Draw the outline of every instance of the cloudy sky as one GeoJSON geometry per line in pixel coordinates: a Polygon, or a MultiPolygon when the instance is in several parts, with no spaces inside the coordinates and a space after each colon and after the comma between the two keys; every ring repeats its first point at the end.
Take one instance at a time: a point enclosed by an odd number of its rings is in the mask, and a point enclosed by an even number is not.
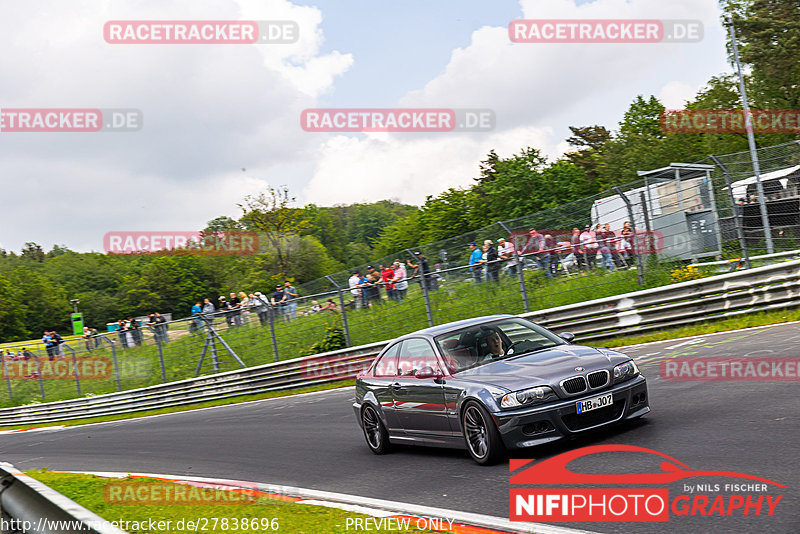
{"type": "Polygon", "coordinates": [[[56,242],[78,251],[101,250],[105,232],[138,230],[183,231],[200,230],[208,220],[221,215],[239,216],[238,202],[270,185],[288,185],[300,202],[324,205],[392,199],[415,204],[450,187],[470,184],[480,160],[493,148],[503,157],[532,145],[554,158],[567,149],[568,126],[602,124],[614,128],[636,94],[656,95],[669,107],[680,108],[710,76],[728,71],[717,0],[370,0],[210,0],[198,1],[108,0],[3,0],[0,4],[0,108],[135,108],[142,111],[145,126],[137,132],[47,133],[0,132],[0,246],[13,251],[33,240],[49,250],[56,242]],[[706,33],[700,43],[618,44],[511,44],[507,31],[510,20],[523,19],[695,19],[703,21],[706,33]],[[496,114],[496,128],[482,132],[344,134],[307,132],[300,127],[300,113],[307,108],[398,108],[491,108],[496,114]],[[298,23],[300,39],[294,44],[198,45],[108,44],[103,38],[103,25],[110,20],[290,20],[298,23]]]}

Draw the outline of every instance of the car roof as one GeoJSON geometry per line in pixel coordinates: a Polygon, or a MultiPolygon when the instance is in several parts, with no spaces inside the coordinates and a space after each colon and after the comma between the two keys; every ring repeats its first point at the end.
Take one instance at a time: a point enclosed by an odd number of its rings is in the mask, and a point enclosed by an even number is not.
{"type": "Polygon", "coordinates": [[[404,339],[409,337],[428,336],[432,337],[458,330],[462,328],[506,318],[515,318],[516,316],[508,314],[501,314],[497,315],[485,316],[451,322],[431,327],[404,335],[397,339],[404,339]]]}

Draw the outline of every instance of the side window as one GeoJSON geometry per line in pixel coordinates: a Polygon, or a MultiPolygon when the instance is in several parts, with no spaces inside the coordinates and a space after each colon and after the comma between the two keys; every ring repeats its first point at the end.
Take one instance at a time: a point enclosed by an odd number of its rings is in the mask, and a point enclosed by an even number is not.
{"type": "Polygon", "coordinates": [[[405,340],[399,354],[398,365],[398,376],[414,376],[416,372],[427,366],[432,368],[435,371],[441,372],[440,366],[433,349],[429,342],[425,339],[414,338],[405,340]]]}
{"type": "Polygon", "coordinates": [[[395,345],[389,348],[373,366],[373,375],[377,377],[393,377],[397,375],[397,356],[401,343],[396,343],[395,345]]]}

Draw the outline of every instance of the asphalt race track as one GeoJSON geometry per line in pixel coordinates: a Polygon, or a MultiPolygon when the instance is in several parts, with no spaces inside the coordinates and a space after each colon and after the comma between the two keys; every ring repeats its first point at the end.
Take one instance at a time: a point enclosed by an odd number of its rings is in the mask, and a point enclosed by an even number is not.
{"type": "MultiPolygon", "coordinates": [[[[351,408],[352,393],[349,389],[99,425],[0,436],[0,458],[22,469],[47,467],[58,470],[133,471],[228,478],[305,487],[492,515],[509,518],[509,464],[480,468],[461,451],[406,447],[382,457],[373,455],[367,448],[351,408]]],[[[800,533],[800,405],[798,381],[749,381],[729,382],[669,381],[659,378],[659,361],[679,356],[798,357],[800,325],[790,324],[638,346],[624,350],[640,362],[640,367],[649,380],[651,412],[643,421],[562,444],[516,453],[515,458],[544,458],[576,447],[598,444],[631,444],[660,451],[698,470],[733,471],[755,475],[786,484],[786,488],[769,488],[771,494],[784,494],[772,516],[736,513],[729,517],[671,514],[668,523],[585,523],[561,525],[599,532],[721,532],[800,533]]],[[[575,470],[590,473],[651,473],[658,464],[607,453],[582,460],[575,470]]],[[[741,479],[705,478],[670,483],[670,501],[682,492],[683,483],[746,483],[741,479]]],[[[722,489],[707,495],[731,495],[722,489]]]]}

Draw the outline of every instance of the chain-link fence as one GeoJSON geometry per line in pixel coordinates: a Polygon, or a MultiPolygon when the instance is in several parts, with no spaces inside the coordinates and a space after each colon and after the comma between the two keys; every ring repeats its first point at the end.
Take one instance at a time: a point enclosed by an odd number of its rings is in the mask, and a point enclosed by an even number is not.
{"type": "MultiPolygon", "coordinates": [[[[671,164],[663,168],[639,173],[639,181],[515,220],[497,223],[466,234],[404,251],[296,287],[297,297],[282,302],[285,288],[275,288],[275,295],[253,293],[238,310],[210,312],[155,325],[129,324],[122,330],[47,347],[38,342],[5,347],[3,405],[15,405],[119,391],[375,342],[430,326],[481,315],[524,312],[555,307],[695,278],[712,273],[684,268],[687,263],[705,259],[738,258],[766,253],[764,229],[748,152],[715,157],[694,164],[671,164]]],[[[800,142],[759,149],[770,232],[777,250],[799,249],[800,213],[800,142]]],[[[733,268],[744,267],[744,262],[733,262],[733,268]]]]}

